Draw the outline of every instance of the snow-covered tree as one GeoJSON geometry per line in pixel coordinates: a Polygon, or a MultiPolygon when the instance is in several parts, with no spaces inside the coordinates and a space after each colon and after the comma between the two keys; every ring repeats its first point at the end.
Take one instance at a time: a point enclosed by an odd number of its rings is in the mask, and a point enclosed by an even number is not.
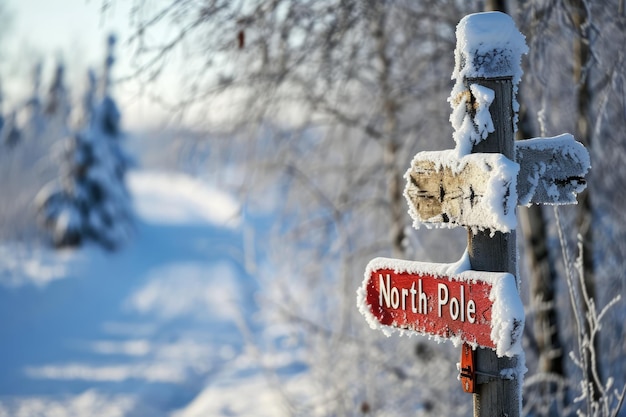
{"type": "Polygon", "coordinates": [[[93,73],[89,72],[87,89],[83,103],[83,127],[69,137],[65,159],[65,168],[61,189],[50,186],[43,189],[38,198],[41,223],[49,230],[51,238],[55,246],[76,246],[88,241],[93,241],[109,249],[115,249],[127,240],[132,230],[132,219],[130,207],[130,197],[125,185],[125,175],[131,161],[121,146],[124,135],[121,128],[121,114],[110,92],[110,73],[113,62],[113,52],[114,38],[110,36],[105,66],[101,97],[97,105],[93,105],[94,90],[93,73]]]}

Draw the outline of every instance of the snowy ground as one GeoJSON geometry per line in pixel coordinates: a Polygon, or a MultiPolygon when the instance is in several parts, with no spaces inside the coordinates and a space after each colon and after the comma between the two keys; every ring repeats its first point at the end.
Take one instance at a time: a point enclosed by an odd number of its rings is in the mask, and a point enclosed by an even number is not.
{"type": "Polygon", "coordinates": [[[185,175],[140,170],[131,174],[130,183],[138,219],[136,235],[132,243],[118,253],[108,254],[96,248],[59,252],[5,243],[0,246],[0,417],[9,416],[177,416],[240,415],[273,416],[282,414],[283,403],[259,367],[258,354],[249,341],[255,337],[255,293],[257,285],[244,269],[243,226],[237,201],[185,175]]]}

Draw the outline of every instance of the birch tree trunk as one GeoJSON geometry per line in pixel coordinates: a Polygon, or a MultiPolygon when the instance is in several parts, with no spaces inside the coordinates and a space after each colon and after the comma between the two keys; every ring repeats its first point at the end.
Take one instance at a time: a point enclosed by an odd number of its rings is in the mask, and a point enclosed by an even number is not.
{"type": "MultiPolygon", "coordinates": [[[[591,103],[592,99],[588,73],[590,60],[589,29],[589,19],[587,6],[583,0],[568,0],[571,11],[572,24],[577,34],[573,40],[573,79],[576,89],[576,132],[575,136],[587,149],[592,150],[592,133],[590,128],[591,110],[591,103]]],[[[578,198],[577,225],[582,244],[582,258],[584,278],[584,288],[582,288],[590,299],[597,300],[595,286],[594,244],[593,225],[593,211],[592,198],[588,187],[578,198]]],[[[590,378],[589,382],[593,388],[594,399],[598,399],[601,392],[594,378],[590,378]]],[[[594,345],[596,352],[600,352],[598,339],[589,341],[594,345]]],[[[602,381],[599,362],[596,362],[596,371],[602,381]]],[[[588,325],[586,330],[587,336],[592,334],[588,325]]],[[[590,357],[586,363],[591,364],[590,357]]],[[[583,316],[587,317],[587,310],[583,316]]]]}
{"type": "Polygon", "coordinates": [[[404,253],[403,243],[405,238],[404,227],[406,220],[406,203],[403,198],[402,193],[403,186],[402,181],[402,174],[398,168],[399,155],[398,120],[398,105],[392,94],[390,82],[393,61],[389,55],[387,43],[389,31],[385,28],[387,17],[383,3],[375,3],[377,17],[373,30],[373,36],[375,40],[377,57],[380,67],[378,78],[382,102],[383,122],[384,159],[385,169],[387,180],[390,218],[390,241],[392,245],[392,253],[394,257],[401,258],[404,253]]]}
{"type": "MultiPolygon", "coordinates": [[[[558,277],[549,253],[547,223],[541,206],[535,205],[528,207],[518,207],[518,217],[525,245],[525,254],[529,266],[530,274],[529,280],[530,302],[533,313],[533,334],[538,358],[537,373],[556,375],[564,381],[566,377],[564,365],[563,347],[558,330],[558,314],[555,293],[555,288],[558,277]]],[[[520,114],[520,122],[518,126],[517,139],[526,139],[539,136],[533,132],[530,124],[527,119],[528,115],[523,110],[520,114]]],[[[506,0],[488,0],[484,9],[491,11],[509,12],[509,8],[506,0]]],[[[547,383],[539,389],[542,395],[551,395],[556,388],[554,384],[547,383]]],[[[518,99],[520,106],[524,107],[524,96],[519,94],[518,99]]]]}

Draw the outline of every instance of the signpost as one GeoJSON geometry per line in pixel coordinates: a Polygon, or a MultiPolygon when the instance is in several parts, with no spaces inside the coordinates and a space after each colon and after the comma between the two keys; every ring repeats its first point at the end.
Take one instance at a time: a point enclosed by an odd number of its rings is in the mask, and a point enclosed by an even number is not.
{"type": "Polygon", "coordinates": [[[514,142],[516,107],[515,96],[521,76],[520,61],[527,49],[524,39],[509,16],[497,11],[466,16],[457,27],[456,63],[453,76],[456,80],[450,99],[453,109],[451,119],[456,145],[455,150],[417,153],[406,175],[405,195],[415,227],[425,224],[437,227],[463,226],[468,229],[468,262],[456,264],[434,264],[377,258],[368,265],[362,287],[358,291],[358,306],[372,328],[378,328],[388,335],[393,331],[418,333],[434,338],[445,338],[462,345],[460,375],[464,390],[474,394],[474,415],[519,417],[521,413],[521,390],[524,367],[520,341],[524,322],[523,308],[518,293],[515,238],[516,219],[515,208],[518,204],[572,204],[586,185],[584,177],[590,168],[588,151],[570,135],[514,142]]]}

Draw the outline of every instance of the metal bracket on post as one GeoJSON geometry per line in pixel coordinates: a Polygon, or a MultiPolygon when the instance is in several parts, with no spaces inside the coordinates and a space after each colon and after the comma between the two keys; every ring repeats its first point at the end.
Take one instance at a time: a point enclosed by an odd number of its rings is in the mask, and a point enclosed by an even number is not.
{"type": "Polygon", "coordinates": [[[475,394],[477,385],[484,384],[498,380],[511,380],[516,378],[517,370],[513,368],[509,368],[502,370],[500,374],[496,374],[480,371],[476,369],[476,354],[473,348],[468,343],[464,343],[461,351],[460,374],[459,376],[461,381],[464,392],[475,394]]]}
{"type": "MultiPolygon", "coordinates": [[[[476,382],[478,384],[482,384],[491,382],[497,380],[511,380],[515,379],[510,372],[506,375],[502,374],[498,375],[493,374],[479,371],[474,371],[478,376],[476,382]]],[[[509,368],[502,371],[515,371],[515,369],[509,368]]]]}

